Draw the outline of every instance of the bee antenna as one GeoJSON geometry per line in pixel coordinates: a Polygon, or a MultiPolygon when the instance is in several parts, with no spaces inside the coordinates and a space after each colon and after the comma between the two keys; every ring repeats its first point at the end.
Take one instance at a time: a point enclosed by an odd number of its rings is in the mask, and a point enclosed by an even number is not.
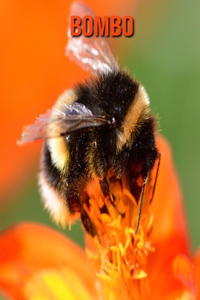
{"type": "Polygon", "coordinates": [[[136,235],[139,227],[141,217],[143,202],[144,198],[144,194],[145,188],[149,175],[149,172],[143,182],[142,187],[141,196],[139,208],[138,217],[137,223],[135,231],[135,235],[136,235]]]}

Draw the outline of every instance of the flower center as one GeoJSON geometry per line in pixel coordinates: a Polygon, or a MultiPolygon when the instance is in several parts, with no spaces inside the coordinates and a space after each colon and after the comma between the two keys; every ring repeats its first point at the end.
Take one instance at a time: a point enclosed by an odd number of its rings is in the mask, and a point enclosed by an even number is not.
{"type": "Polygon", "coordinates": [[[128,189],[130,185],[125,175],[120,182],[110,183],[110,190],[114,200],[114,203],[109,199],[102,196],[97,179],[88,187],[88,193],[90,197],[89,206],[83,205],[92,222],[96,228],[97,236],[94,238],[88,236],[88,242],[87,253],[89,257],[95,265],[98,276],[101,278],[105,293],[105,299],[122,299],[122,294],[124,299],[138,299],[142,299],[140,292],[145,288],[140,285],[145,285],[148,290],[148,276],[146,267],[149,253],[155,251],[151,244],[150,237],[153,221],[153,216],[149,212],[150,197],[152,190],[152,181],[150,177],[145,188],[144,201],[139,228],[136,235],[135,230],[138,218],[139,205],[128,189]]]}

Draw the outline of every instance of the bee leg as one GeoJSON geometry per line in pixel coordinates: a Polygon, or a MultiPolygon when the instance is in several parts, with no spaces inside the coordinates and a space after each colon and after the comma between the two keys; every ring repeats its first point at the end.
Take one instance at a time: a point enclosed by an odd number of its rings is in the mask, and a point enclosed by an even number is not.
{"type": "Polygon", "coordinates": [[[137,203],[138,203],[140,198],[142,187],[143,186],[138,185],[137,182],[137,178],[135,179],[136,178],[132,178],[130,184],[130,189],[131,193],[134,197],[137,203]]]}
{"type": "Polygon", "coordinates": [[[84,209],[81,212],[81,220],[84,227],[87,233],[88,233],[93,237],[97,235],[97,231],[94,225],[90,219],[88,215],[84,209]]]}
{"type": "Polygon", "coordinates": [[[161,153],[159,153],[158,156],[158,162],[157,169],[156,173],[155,180],[153,188],[152,195],[150,202],[150,204],[153,200],[156,186],[158,176],[160,165],[161,157],[161,153]]]}
{"type": "Polygon", "coordinates": [[[114,202],[115,202],[115,197],[110,191],[109,185],[107,180],[105,176],[103,179],[99,181],[102,193],[103,193],[104,197],[108,197],[109,200],[112,205],[122,218],[126,217],[125,216],[125,213],[121,213],[117,208],[114,202]],[[111,198],[112,195],[112,200],[111,198]]]}
{"type": "Polygon", "coordinates": [[[109,185],[105,176],[103,179],[99,180],[101,190],[105,198],[106,197],[110,197],[110,190],[109,185]]]}
{"type": "Polygon", "coordinates": [[[99,181],[100,183],[101,190],[104,196],[104,197],[108,197],[110,202],[112,203],[115,208],[114,200],[115,202],[115,196],[111,193],[108,182],[105,176],[103,179],[99,181]],[[112,196],[112,200],[111,198],[112,196]]]}
{"type": "Polygon", "coordinates": [[[140,202],[138,216],[137,224],[136,225],[135,233],[136,235],[139,227],[141,216],[143,203],[144,197],[144,193],[146,184],[149,177],[149,172],[143,181],[141,193],[140,202]]]}
{"type": "Polygon", "coordinates": [[[71,215],[75,214],[77,212],[81,212],[82,206],[82,202],[78,191],[76,191],[73,185],[69,184],[68,185],[68,186],[64,193],[66,201],[66,204],[68,208],[71,215]]]}

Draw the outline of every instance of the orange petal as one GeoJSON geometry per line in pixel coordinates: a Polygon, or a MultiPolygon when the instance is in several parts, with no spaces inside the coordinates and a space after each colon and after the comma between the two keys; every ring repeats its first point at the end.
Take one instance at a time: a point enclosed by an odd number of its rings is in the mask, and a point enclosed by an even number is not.
{"type": "Polygon", "coordinates": [[[173,163],[170,148],[165,139],[158,135],[157,140],[158,149],[161,154],[161,163],[156,188],[155,195],[151,207],[151,211],[154,215],[154,219],[152,237],[152,245],[155,249],[155,252],[150,254],[148,264],[148,272],[150,275],[150,279],[151,285],[154,291],[153,298],[158,300],[162,295],[163,293],[167,293],[175,288],[179,288],[181,286],[175,279],[173,275],[172,263],[176,255],[180,253],[189,256],[189,243],[188,234],[183,207],[181,190],[173,163]]]}
{"type": "Polygon", "coordinates": [[[173,262],[173,271],[176,278],[181,281],[181,282],[192,294],[196,296],[196,291],[194,275],[194,266],[191,262],[187,256],[183,255],[177,255],[173,262]]]}
{"type": "Polygon", "coordinates": [[[180,251],[188,253],[189,249],[189,245],[188,232],[186,224],[185,216],[183,208],[182,195],[181,189],[176,172],[173,161],[170,147],[164,138],[158,135],[157,140],[157,144],[159,151],[161,154],[161,163],[156,187],[154,200],[151,206],[152,211],[154,215],[154,226],[152,238],[155,243],[165,241],[169,239],[169,242],[172,238],[176,238],[176,243],[170,244],[170,249],[168,249],[168,253],[180,251]]]}
{"type": "Polygon", "coordinates": [[[95,295],[94,279],[95,278],[93,269],[88,265],[86,256],[82,250],[64,236],[42,225],[31,223],[21,223],[3,232],[0,237],[0,287],[3,292],[15,299],[27,299],[25,296],[25,291],[28,285],[32,280],[34,278],[49,271],[56,272],[65,269],[77,276],[77,281],[81,281],[83,286],[92,294],[95,295]]]}
{"type": "Polygon", "coordinates": [[[197,299],[200,299],[200,248],[199,248],[196,254],[193,262],[194,266],[194,270],[195,278],[197,293],[197,299]]]}
{"type": "Polygon", "coordinates": [[[52,300],[56,299],[57,300],[66,300],[64,299],[73,300],[81,300],[83,299],[88,300],[92,300],[96,299],[95,295],[91,295],[90,290],[87,290],[84,284],[77,274],[77,273],[65,268],[62,268],[58,270],[50,270],[40,271],[27,281],[24,290],[25,297],[28,299],[35,300],[43,299],[52,300]]]}

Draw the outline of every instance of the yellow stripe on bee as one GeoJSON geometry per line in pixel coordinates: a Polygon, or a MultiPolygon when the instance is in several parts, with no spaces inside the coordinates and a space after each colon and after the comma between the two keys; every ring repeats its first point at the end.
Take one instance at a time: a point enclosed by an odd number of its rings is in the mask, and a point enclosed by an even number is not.
{"type": "Polygon", "coordinates": [[[56,167],[56,168],[62,172],[68,168],[69,156],[69,150],[67,144],[67,143],[64,137],[59,137],[57,138],[52,138],[47,141],[49,150],[50,150],[52,162],[56,167]]]}
{"type": "Polygon", "coordinates": [[[125,118],[122,126],[121,131],[117,136],[117,149],[119,152],[122,148],[124,144],[129,143],[131,136],[132,133],[137,133],[140,127],[142,122],[148,118],[149,114],[149,107],[148,109],[149,103],[149,99],[147,94],[143,86],[139,85],[137,94],[136,94],[132,104],[130,107],[128,112],[125,118]]]}
{"type": "MultiPolygon", "coordinates": [[[[69,157],[69,151],[65,137],[59,137],[57,138],[52,138],[47,141],[53,164],[56,166],[58,170],[63,171],[68,167],[69,157]]],[[[60,95],[52,110],[52,117],[57,116],[57,111],[63,111],[64,107],[64,104],[69,105],[75,102],[77,98],[77,97],[73,90],[67,90],[69,91],[65,91],[61,96],[60,95]]],[[[55,125],[52,123],[51,125],[50,123],[48,129],[50,132],[51,128],[53,129],[55,125]]]]}

